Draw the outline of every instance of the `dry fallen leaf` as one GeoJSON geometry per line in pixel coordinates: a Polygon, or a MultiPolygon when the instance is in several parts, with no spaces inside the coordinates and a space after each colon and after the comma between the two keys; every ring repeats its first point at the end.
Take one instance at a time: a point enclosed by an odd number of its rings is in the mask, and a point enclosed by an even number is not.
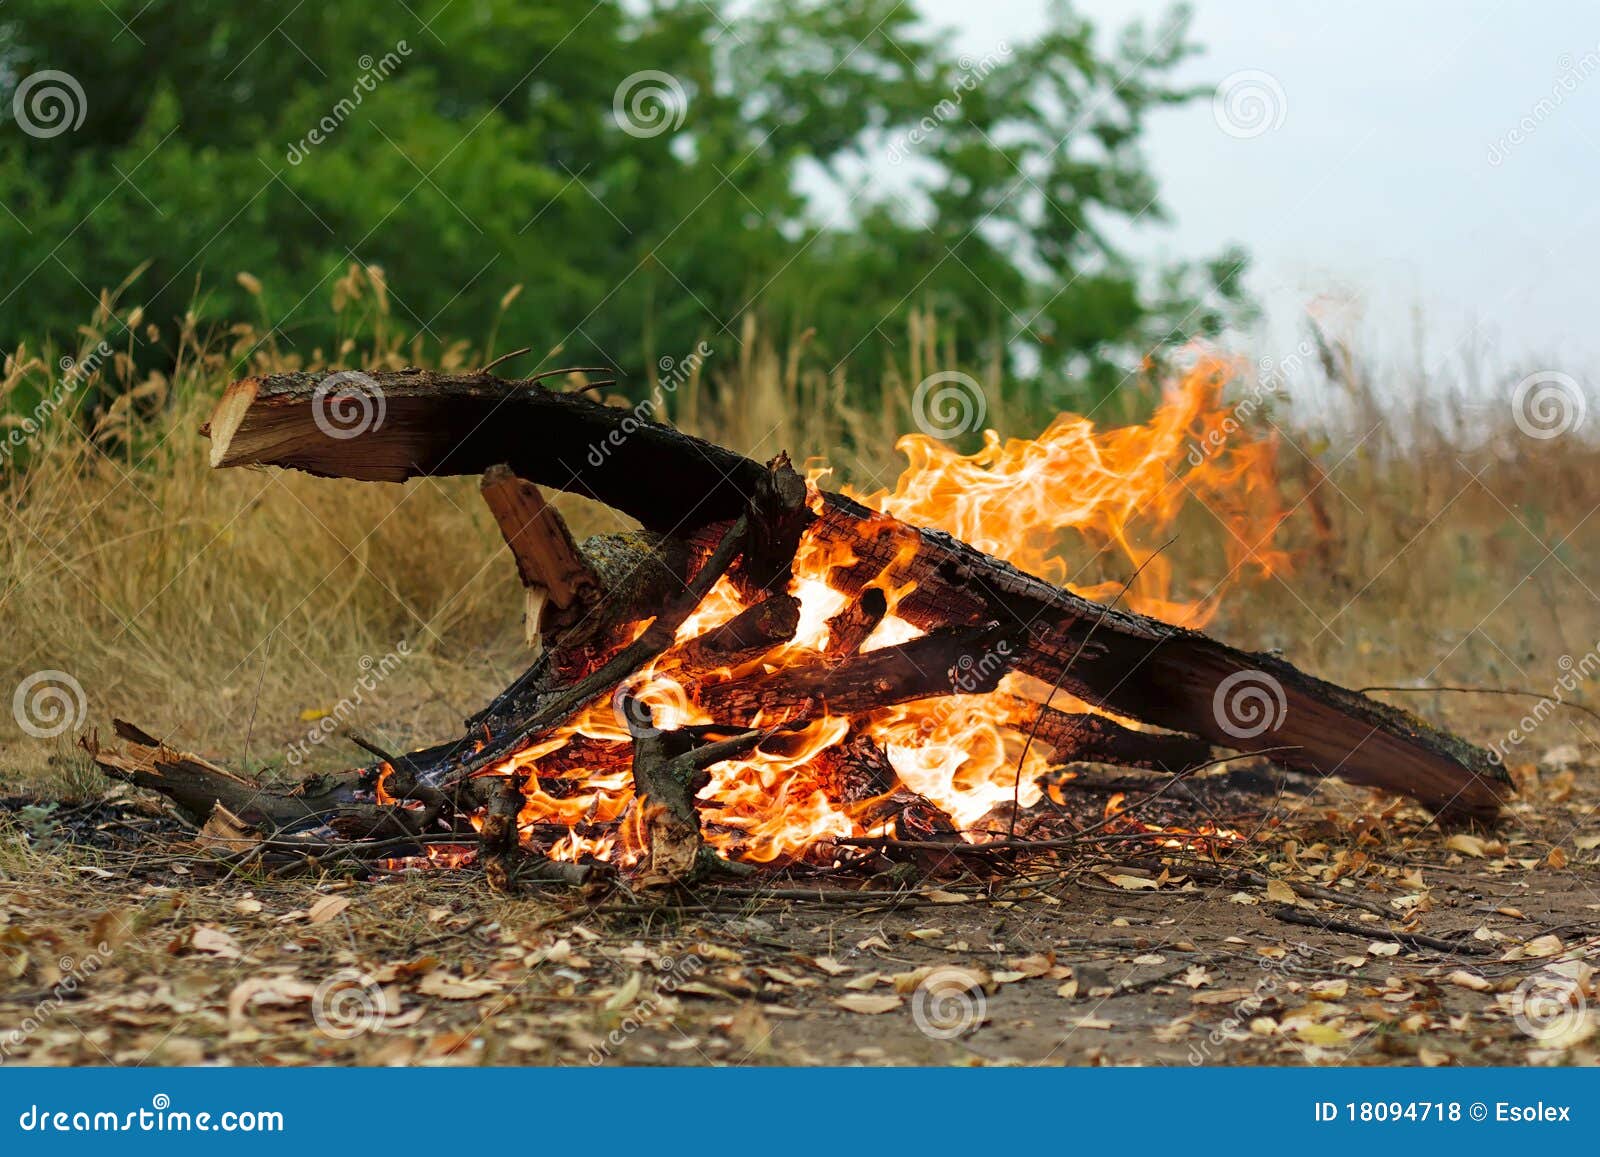
{"type": "Polygon", "coordinates": [[[464,979],[455,977],[442,970],[425,973],[416,989],[421,994],[449,1000],[475,999],[494,994],[501,990],[497,982],[481,978],[464,979]]]}
{"type": "Polygon", "coordinates": [[[1446,841],[1446,846],[1450,849],[1472,857],[1481,858],[1485,855],[1486,846],[1484,840],[1477,836],[1467,833],[1454,833],[1446,841]]]}
{"type": "Polygon", "coordinates": [[[1266,886],[1266,897],[1273,902],[1294,906],[1298,903],[1299,898],[1293,889],[1284,881],[1277,879],[1271,879],[1266,886]]]}
{"type": "Polygon", "coordinates": [[[1102,878],[1112,885],[1125,890],[1137,890],[1156,889],[1160,886],[1158,879],[1124,874],[1108,874],[1102,873],[1102,878]]]}
{"type": "Polygon", "coordinates": [[[1457,970],[1450,973],[1446,978],[1447,982],[1456,986],[1479,992],[1485,992],[1494,988],[1491,982],[1482,976],[1463,970],[1457,970]]]}
{"type": "Polygon", "coordinates": [[[330,895],[322,898],[308,910],[308,921],[313,924],[323,923],[332,919],[340,914],[350,907],[351,900],[347,897],[340,895],[330,895]]]}
{"type": "Polygon", "coordinates": [[[197,924],[187,928],[168,945],[168,953],[175,955],[188,951],[224,958],[235,959],[242,955],[237,941],[226,931],[211,925],[197,924]]]}
{"type": "Polygon", "coordinates": [[[875,1015],[890,1012],[900,1007],[903,1002],[900,997],[889,995],[852,994],[833,999],[833,1004],[848,1011],[866,1015],[875,1015]]]}

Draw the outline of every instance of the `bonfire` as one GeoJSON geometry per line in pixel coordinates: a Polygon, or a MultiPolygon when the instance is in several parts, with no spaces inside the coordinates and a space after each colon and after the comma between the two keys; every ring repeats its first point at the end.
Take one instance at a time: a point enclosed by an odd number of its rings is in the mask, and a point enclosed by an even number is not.
{"type": "Polygon", "coordinates": [[[107,773],[162,792],[202,827],[200,840],[220,858],[289,868],[342,862],[382,871],[480,866],[497,889],[537,882],[680,886],[754,873],[854,877],[903,860],[930,874],[996,869],[1030,857],[1062,857],[1105,838],[1221,853],[1242,834],[1207,818],[1153,821],[1147,806],[1181,779],[1245,757],[1408,795],[1450,823],[1492,821],[1509,787],[1487,754],[1403,712],[1312,677],[1274,655],[1244,653],[1201,633],[1242,577],[1283,572],[1273,441],[1248,434],[1221,400],[1229,366],[1203,359],[1174,384],[1148,424],[1106,430],[1064,414],[1035,440],[986,439],[971,455],[925,433],[898,443],[910,463],[892,489],[832,493],[825,465],[799,472],[784,453],[762,463],[539,380],[416,370],[245,378],[229,388],[208,425],[213,467],[271,466],[384,483],[425,475],[476,474],[522,578],[533,664],[447,744],[398,754],[352,732],[372,763],[274,790],[118,721],[119,744],[84,741],[107,773]],[[1178,598],[1161,538],[1197,503],[1226,526],[1227,568],[1199,598],[1178,598]],[[1092,818],[1063,805],[1056,787],[1086,763],[1155,771],[1161,786],[1131,803],[1119,795],[1092,818]],[[593,497],[638,520],[640,531],[576,542],[541,486],[593,497]],[[1063,536],[1077,536],[1116,559],[1123,581],[1079,586],[1062,560],[1063,536]]]}

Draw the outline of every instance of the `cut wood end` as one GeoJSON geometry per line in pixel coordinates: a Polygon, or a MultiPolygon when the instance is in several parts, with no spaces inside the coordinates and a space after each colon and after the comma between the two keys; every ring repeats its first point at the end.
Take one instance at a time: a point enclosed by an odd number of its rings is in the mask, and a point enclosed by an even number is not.
{"type": "Polygon", "coordinates": [[[216,468],[238,464],[229,454],[234,438],[256,397],[259,379],[245,378],[230,385],[217,405],[202,432],[211,439],[209,460],[211,467],[216,468]]]}

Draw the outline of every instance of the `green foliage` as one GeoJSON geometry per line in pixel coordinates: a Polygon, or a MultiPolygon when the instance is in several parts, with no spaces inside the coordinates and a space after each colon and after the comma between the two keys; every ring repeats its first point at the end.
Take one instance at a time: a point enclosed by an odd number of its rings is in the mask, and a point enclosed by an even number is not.
{"type": "Polygon", "coordinates": [[[428,339],[483,341],[507,288],[525,286],[499,325],[500,340],[586,363],[604,359],[634,373],[705,338],[720,355],[733,357],[742,313],[756,310],[769,333],[816,332],[806,355],[869,383],[895,363],[907,309],[931,306],[961,360],[1103,383],[1165,342],[1215,330],[1242,307],[1237,253],[1194,267],[1138,269],[1108,237],[1162,216],[1138,143],[1147,114],[1193,95],[1167,80],[1191,50],[1181,12],[1154,30],[1129,29],[1111,48],[1063,4],[1042,37],[968,61],[897,0],[754,0],[722,14],[697,1],[638,6],[588,0],[358,0],[292,6],[203,0],[30,0],[0,12],[0,97],[41,69],[70,73],[87,98],[82,126],[47,138],[0,126],[0,341],[67,337],[101,291],[147,260],[151,264],[129,293],[161,325],[193,308],[205,321],[266,320],[280,346],[334,352],[325,301],[352,261],[382,267],[399,323],[428,339]],[[652,136],[625,131],[613,106],[636,73],[665,72],[682,95],[643,109],[679,126],[652,136]],[[258,301],[234,278],[251,272],[265,287],[258,301]]]}

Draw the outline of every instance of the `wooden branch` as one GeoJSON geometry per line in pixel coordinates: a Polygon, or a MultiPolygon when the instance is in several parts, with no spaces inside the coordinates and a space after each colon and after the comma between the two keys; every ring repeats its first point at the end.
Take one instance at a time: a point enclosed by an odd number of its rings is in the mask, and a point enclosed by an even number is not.
{"type": "Polygon", "coordinates": [[[750,539],[745,552],[731,575],[745,601],[754,601],[770,595],[787,592],[792,578],[792,565],[802,534],[815,518],[806,505],[807,490],[804,479],[794,470],[786,453],[781,453],[767,463],[767,472],[757,482],[749,501],[750,539]]]}
{"type": "Polygon", "coordinates": [[[856,654],[866,640],[883,620],[887,611],[887,597],[881,588],[867,587],[827,622],[828,636],[824,652],[832,661],[840,661],[856,654]]]}
{"type": "MultiPolygon", "coordinates": [[[[1066,670],[1063,689],[1111,712],[1243,751],[1281,749],[1273,759],[1290,767],[1410,794],[1446,819],[1492,819],[1509,793],[1510,778],[1482,751],[1397,709],[1309,676],[1276,656],[1246,653],[1194,632],[1131,613],[1106,609],[1035,578],[940,532],[913,527],[835,494],[824,493],[810,532],[826,545],[848,547],[856,560],[831,572],[832,583],[857,596],[885,569],[916,587],[897,604],[897,614],[924,628],[995,621],[1030,633],[1018,668],[1052,683],[1066,670]],[[1280,703],[1261,732],[1238,726],[1219,707],[1243,680],[1254,680],[1280,703]]],[[[530,481],[584,493],[637,518],[649,528],[676,533],[739,516],[769,473],[760,462],[584,398],[490,377],[409,370],[368,375],[388,403],[384,422],[355,438],[335,438],[316,424],[316,389],[326,375],[294,374],[244,379],[229,387],[210,424],[213,465],[274,464],[325,475],[396,481],[421,475],[476,473],[502,462],[530,481]],[[641,484],[641,480],[670,479],[672,486],[641,484]]]]}
{"type": "Polygon", "coordinates": [[[528,644],[539,647],[545,636],[574,625],[591,608],[600,590],[597,577],[578,548],[558,510],[546,502],[537,485],[515,475],[508,466],[497,464],[484,473],[480,491],[513,555],[526,594],[525,629],[528,644]]]}
{"type": "Polygon", "coordinates": [[[738,666],[761,655],[792,638],[799,624],[800,602],[790,594],[775,594],[749,607],[724,623],[683,643],[677,651],[685,668],[695,670],[738,666]]]}
{"type": "Polygon", "coordinates": [[[902,784],[882,747],[867,734],[855,733],[820,755],[815,763],[819,781],[827,797],[845,808],[853,820],[870,830],[892,822],[897,839],[933,839],[956,836],[956,827],[945,813],[925,797],[902,784]]]}
{"type": "Polygon", "coordinates": [[[992,692],[1020,649],[1012,645],[1013,631],[990,624],[982,627],[939,630],[905,643],[876,649],[839,664],[821,661],[692,688],[690,694],[714,719],[728,726],[748,726],[759,718],[764,724],[790,723],[825,715],[853,715],[904,702],[949,695],[992,692]]]}
{"type": "Polygon", "coordinates": [[[1204,764],[1213,758],[1212,745],[1194,736],[1137,731],[1099,714],[1065,712],[1007,695],[1008,723],[1024,735],[1032,733],[1037,741],[1050,745],[1056,763],[1095,762],[1175,773],[1204,764]]]}
{"type": "Polygon", "coordinates": [[[770,732],[754,731],[696,747],[695,739],[683,732],[656,730],[648,703],[626,695],[622,709],[633,736],[632,775],[646,852],[641,887],[691,883],[707,872],[716,857],[705,846],[695,798],[710,780],[706,767],[746,753],[770,732]]]}
{"type": "Polygon", "coordinates": [[[512,892],[511,875],[518,846],[517,817],[524,799],[522,776],[514,773],[501,778],[490,798],[489,807],[481,827],[481,863],[491,889],[502,894],[512,892]]]}

